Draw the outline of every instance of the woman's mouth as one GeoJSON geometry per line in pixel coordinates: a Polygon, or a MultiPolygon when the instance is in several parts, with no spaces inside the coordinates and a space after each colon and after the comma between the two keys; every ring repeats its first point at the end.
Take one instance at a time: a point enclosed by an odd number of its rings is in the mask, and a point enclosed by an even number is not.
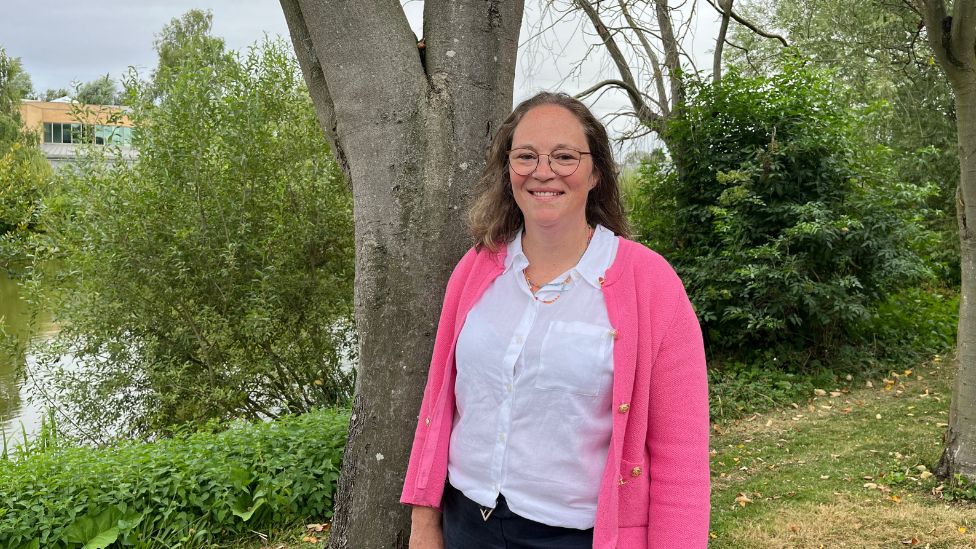
{"type": "Polygon", "coordinates": [[[559,196],[563,194],[562,192],[554,191],[529,191],[530,194],[536,197],[547,198],[559,196]]]}

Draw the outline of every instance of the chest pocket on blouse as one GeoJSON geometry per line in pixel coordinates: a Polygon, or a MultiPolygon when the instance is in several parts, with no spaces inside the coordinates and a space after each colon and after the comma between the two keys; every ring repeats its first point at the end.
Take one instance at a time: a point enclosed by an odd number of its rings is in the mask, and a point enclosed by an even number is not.
{"type": "Polygon", "coordinates": [[[585,396],[597,396],[612,381],[612,365],[610,361],[612,349],[612,337],[608,328],[584,322],[574,321],[553,321],[548,328],[541,347],[540,368],[535,381],[535,388],[543,390],[557,390],[585,396]]]}

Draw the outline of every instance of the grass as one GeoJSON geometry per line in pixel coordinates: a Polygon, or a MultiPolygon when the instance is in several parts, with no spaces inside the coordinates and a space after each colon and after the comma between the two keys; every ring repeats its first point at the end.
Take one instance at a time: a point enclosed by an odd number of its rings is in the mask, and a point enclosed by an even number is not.
{"type": "MultiPolygon", "coordinates": [[[[868,382],[851,379],[810,393],[808,400],[743,418],[713,423],[712,446],[713,495],[710,547],[744,549],[847,547],[867,548],[908,547],[949,548],[976,547],[976,504],[964,502],[947,503],[941,499],[942,484],[930,472],[939,460],[948,414],[951,378],[949,362],[937,357],[913,369],[891,372],[868,382]]],[[[300,523],[271,534],[265,541],[256,537],[232,546],[236,549],[306,549],[325,546],[323,536],[300,523]]]]}
{"type": "Polygon", "coordinates": [[[950,390],[950,368],[939,357],[913,370],[890,372],[887,377],[853,385],[853,381],[831,387],[822,387],[805,402],[713,426],[712,453],[713,496],[712,500],[711,547],[748,548],[807,547],[976,547],[976,505],[969,503],[946,504],[941,498],[942,486],[930,472],[938,462],[947,421],[950,390]]]}

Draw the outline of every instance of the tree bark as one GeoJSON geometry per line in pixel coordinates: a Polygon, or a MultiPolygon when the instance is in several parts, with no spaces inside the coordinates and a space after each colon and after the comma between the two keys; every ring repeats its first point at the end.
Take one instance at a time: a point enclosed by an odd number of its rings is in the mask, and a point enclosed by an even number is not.
{"type": "Polygon", "coordinates": [[[929,42],[935,57],[950,83],[955,99],[960,170],[960,180],[957,192],[957,211],[961,248],[961,296],[955,360],[955,376],[945,448],[936,473],[951,478],[958,473],[976,480],[976,0],[955,0],[952,5],[952,14],[948,14],[943,0],[915,0],[923,16],[929,42]]]}
{"type": "Polygon", "coordinates": [[[718,0],[720,6],[722,11],[722,16],[720,28],[716,41],[716,44],[713,56],[713,85],[717,85],[721,82],[722,66],[722,55],[726,41],[727,33],[733,5],[733,0],[718,0]]]}
{"type": "Polygon", "coordinates": [[[964,89],[955,90],[959,154],[961,172],[960,183],[957,192],[957,215],[960,236],[961,272],[960,306],[955,361],[955,375],[945,449],[937,471],[943,477],[951,478],[958,473],[976,480],[976,75],[971,75],[972,82],[964,89]]]}
{"type": "Polygon", "coordinates": [[[468,245],[462,217],[468,192],[483,168],[485,152],[496,127],[511,110],[517,44],[523,9],[523,0],[425,1],[423,49],[419,47],[398,2],[390,0],[280,0],[294,46],[320,121],[353,192],[356,239],[356,319],[360,342],[357,384],[329,544],[333,548],[406,547],[409,536],[409,510],[398,501],[429,362],[440,304],[449,273],[468,245]]]}

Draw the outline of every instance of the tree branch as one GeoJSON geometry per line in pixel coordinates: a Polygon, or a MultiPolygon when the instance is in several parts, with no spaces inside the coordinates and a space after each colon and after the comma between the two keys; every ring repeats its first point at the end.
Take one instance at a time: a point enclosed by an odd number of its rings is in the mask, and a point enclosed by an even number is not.
{"type": "Polygon", "coordinates": [[[656,16],[662,39],[662,44],[665,54],[665,66],[668,70],[671,87],[671,112],[684,100],[684,86],[679,77],[680,69],[679,45],[673,30],[667,0],[654,0],[656,16]]]}
{"type": "Polygon", "coordinates": [[[720,0],[723,12],[721,24],[716,43],[713,59],[713,84],[718,85],[721,80],[722,66],[721,67],[722,54],[726,40],[730,17],[732,10],[733,0],[720,0]]]}
{"type": "Polygon", "coordinates": [[[661,108],[663,116],[666,117],[670,115],[670,109],[668,105],[668,99],[665,87],[664,78],[657,55],[646,38],[644,29],[637,25],[630,12],[624,0],[618,0],[619,5],[627,23],[633,29],[639,40],[651,64],[652,70],[652,76],[658,95],[657,105],[661,108]]]}
{"type": "MultiPolygon", "coordinates": [[[[640,104],[645,104],[642,99],[646,98],[654,100],[624,81],[613,79],[608,79],[598,83],[575,95],[576,98],[581,99],[585,98],[605,87],[616,87],[621,89],[627,93],[628,97],[633,105],[640,104]]],[[[648,112],[642,115],[638,113],[633,113],[643,123],[654,128],[661,128],[665,119],[659,114],[648,109],[648,112]]]]}
{"type": "Polygon", "coordinates": [[[922,14],[927,31],[927,38],[934,55],[945,72],[951,78],[950,71],[955,67],[951,60],[951,53],[948,49],[949,41],[943,30],[943,24],[947,16],[943,0],[915,0],[922,14]]]}
{"type": "Polygon", "coordinates": [[[627,91],[631,103],[641,122],[650,125],[660,125],[660,116],[651,109],[643,99],[640,93],[633,74],[625,57],[617,45],[613,37],[591,3],[587,0],[574,0],[575,4],[585,13],[598,33],[620,74],[620,86],[627,91]]]}
{"type": "Polygon", "coordinates": [[[348,161],[338,140],[336,128],[337,123],[334,105],[318,59],[298,0],[279,0],[281,5],[300,67],[304,76],[306,84],[313,101],[319,123],[323,130],[332,151],[344,174],[348,186],[350,182],[348,161]]]}
{"type": "MultiPolygon", "coordinates": [[[[780,41],[783,47],[789,47],[788,41],[782,36],[778,34],[766,31],[760,28],[754,23],[744,18],[733,10],[730,10],[731,18],[757,35],[780,41]]],[[[716,4],[714,0],[707,0],[710,5],[719,13],[725,17],[725,13],[722,7],[716,4]]]]}

